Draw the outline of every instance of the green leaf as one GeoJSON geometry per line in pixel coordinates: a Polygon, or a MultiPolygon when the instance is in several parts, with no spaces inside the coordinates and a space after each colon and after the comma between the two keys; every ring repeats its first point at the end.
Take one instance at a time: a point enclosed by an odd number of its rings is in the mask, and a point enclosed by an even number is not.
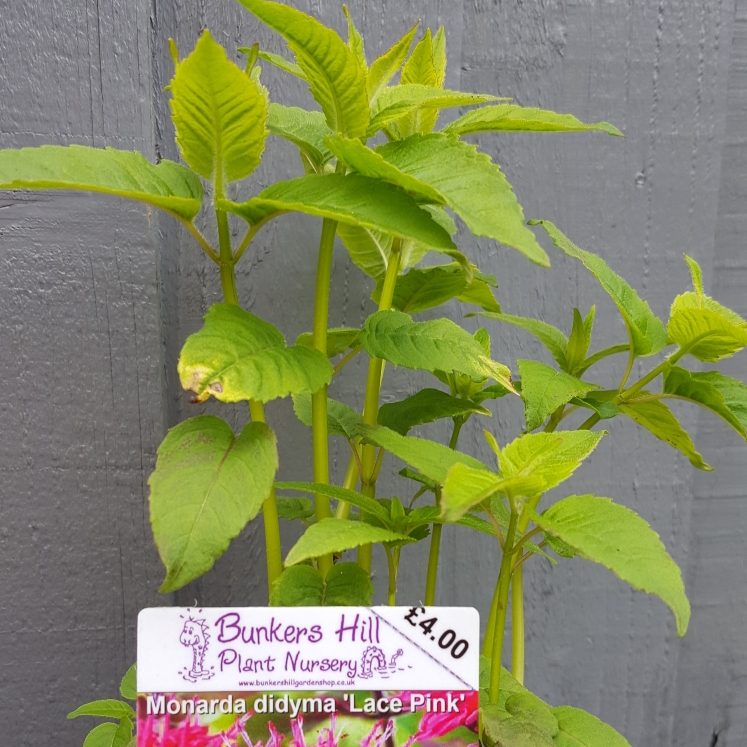
{"type": "Polygon", "coordinates": [[[586,319],[582,319],[581,315],[578,309],[574,308],[573,313],[573,323],[571,335],[569,339],[566,355],[566,368],[567,372],[575,376],[580,376],[583,372],[583,367],[590,344],[591,340],[591,334],[595,312],[595,308],[593,305],[586,319]]]}
{"type": "Polygon", "coordinates": [[[171,429],[159,448],[155,471],[149,478],[151,520],[155,541],[167,571],[167,576],[160,590],[166,592],[177,589],[206,572],[225,551],[230,543],[257,514],[271,490],[278,463],[275,435],[264,423],[249,423],[238,437],[226,422],[214,416],[204,415],[190,419],[171,429]]]}
{"type": "Polygon", "coordinates": [[[265,402],[293,393],[314,392],[331,380],[332,368],[324,353],[300,345],[286,347],[282,334],[272,325],[235,305],[227,304],[216,304],[208,310],[203,329],[187,338],[179,358],[178,371],[182,385],[196,393],[198,401],[204,401],[211,395],[223,402],[236,402],[250,399],[265,402]]]}
{"type": "Polygon", "coordinates": [[[116,737],[119,730],[119,725],[112,723],[105,723],[97,726],[88,734],[83,743],[83,747],[114,747],[116,737]]]}
{"type": "Polygon", "coordinates": [[[527,691],[509,696],[506,701],[506,705],[515,698],[524,698],[529,695],[541,703],[528,714],[526,710],[516,717],[498,705],[487,705],[480,709],[482,725],[485,733],[491,742],[502,747],[556,747],[553,738],[553,733],[557,733],[557,721],[553,715],[551,709],[527,691]]]}
{"type": "Polygon", "coordinates": [[[400,171],[411,185],[413,178],[425,186],[420,188],[437,192],[441,198],[439,202],[446,205],[461,217],[474,235],[489,237],[518,250],[538,265],[549,266],[549,260],[533,234],[524,224],[524,215],[511,186],[499,168],[486,154],[481,153],[472,145],[438,133],[429,135],[415,135],[377,148],[376,152],[400,171]]]}
{"type": "Polygon", "coordinates": [[[126,718],[130,718],[134,719],[136,716],[135,712],[130,705],[122,701],[111,699],[106,700],[100,700],[84,704],[68,714],[67,719],[74,719],[81,716],[92,716],[119,719],[126,718]]]}
{"type": "Polygon", "coordinates": [[[742,382],[715,371],[696,373],[674,366],[665,373],[663,390],[666,395],[696,403],[710,410],[722,418],[747,441],[747,387],[742,382]]]}
{"type": "Polygon", "coordinates": [[[671,608],[676,618],[678,634],[681,638],[686,632],[690,615],[690,606],[685,592],[680,569],[669,555],[659,537],[644,519],[628,508],[613,503],[611,499],[587,495],[568,497],[553,505],[540,516],[528,509],[535,524],[572,547],[585,558],[603,565],[636,589],[658,596],[671,608]]]}
{"type": "Polygon", "coordinates": [[[112,743],[112,747],[128,747],[133,735],[133,722],[128,718],[122,718],[114,736],[112,743]]]}
{"type": "Polygon", "coordinates": [[[225,200],[218,207],[236,213],[254,225],[283,212],[296,211],[376,230],[380,230],[397,237],[421,241],[436,249],[455,250],[454,244],[446,231],[408,195],[396,186],[355,174],[346,175],[329,174],[325,175],[310,175],[289,181],[276,183],[249,201],[240,204],[225,200]]]}
{"type": "Polygon", "coordinates": [[[287,73],[306,81],[308,80],[302,68],[298,65],[287,60],[282,56],[266,51],[260,51],[258,56],[271,64],[287,73]]]}
{"type": "Polygon", "coordinates": [[[158,207],[190,222],[200,210],[203,193],[199,178],[188,169],[171,161],[163,160],[157,165],[150,164],[140,153],[121,151],[110,148],[100,149],[75,145],[59,146],[46,145],[36,148],[29,148],[0,150],[0,189],[67,190],[103,193],[128,198],[158,207]]]}
{"type": "Polygon", "coordinates": [[[409,436],[403,436],[383,426],[370,426],[362,425],[359,430],[359,435],[378,446],[384,449],[416,469],[431,480],[439,484],[443,483],[450,468],[455,464],[461,462],[475,469],[487,469],[482,463],[470,456],[433,441],[409,436]]]}
{"type": "Polygon", "coordinates": [[[496,384],[485,387],[472,395],[471,399],[475,402],[479,404],[487,400],[500,398],[508,394],[509,390],[499,384],[496,384]]]}
{"type": "MultiPolygon", "coordinates": [[[[442,88],[444,83],[445,56],[443,62],[443,67],[437,68],[432,37],[430,29],[426,29],[425,35],[416,45],[410,57],[406,62],[403,68],[399,85],[417,84],[442,88]]],[[[433,109],[424,111],[415,111],[404,116],[396,125],[396,132],[402,137],[406,137],[417,132],[427,133],[432,131],[437,119],[438,111],[433,109]]]]}
{"type": "Polygon", "coordinates": [[[716,313],[735,324],[743,324],[744,320],[737,314],[704,293],[702,273],[700,266],[695,260],[685,254],[684,257],[690,270],[693,284],[694,292],[685,293],[675,298],[672,307],[673,311],[680,308],[704,308],[716,313]]]}
{"type": "Polygon", "coordinates": [[[343,12],[346,17],[348,26],[348,46],[354,53],[362,70],[367,73],[368,68],[365,54],[363,38],[354,23],[347,6],[343,3],[343,12]]]}
{"type": "Polygon", "coordinates": [[[268,111],[267,127],[273,135],[284,138],[297,146],[301,152],[313,165],[316,171],[321,172],[324,166],[333,156],[332,152],[328,149],[325,143],[325,137],[331,133],[321,112],[314,112],[295,107],[287,107],[271,102],[268,111]]]}
{"type": "Polygon", "coordinates": [[[556,246],[568,255],[579,260],[597,279],[602,287],[610,296],[618,308],[625,322],[633,344],[635,354],[644,357],[658,353],[667,343],[667,334],[661,321],[654,315],[646,301],[641,300],[635,290],[623,279],[611,270],[605,261],[592,253],[580,249],[561,233],[553,223],[543,220],[531,220],[528,225],[542,225],[556,246]]]}
{"type": "Polygon", "coordinates": [[[747,323],[734,323],[720,314],[706,308],[689,308],[682,305],[683,297],[678,296],[673,305],[667,328],[670,341],[678,344],[682,348],[686,348],[688,353],[701,361],[716,362],[730,357],[747,346],[747,323]]]}
{"type": "Polygon", "coordinates": [[[521,359],[517,361],[521,380],[521,396],[525,404],[526,427],[528,431],[534,430],[544,422],[545,418],[561,406],[569,402],[572,398],[583,395],[592,390],[601,388],[599,386],[582,381],[569,374],[557,371],[541,363],[529,360],[521,359]]]}
{"type": "MultiPolygon", "coordinates": [[[[525,478],[530,477],[541,481],[542,485],[540,492],[544,492],[556,486],[571,476],[581,463],[596,447],[606,432],[574,431],[557,431],[550,433],[525,434],[507,445],[498,455],[502,478],[525,478]]],[[[533,493],[522,493],[528,495],[533,493]]]]}
{"type": "Polygon", "coordinates": [[[510,369],[486,356],[482,347],[470,334],[446,318],[421,323],[413,322],[409,315],[396,311],[382,311],[374,314],[368,318],[364,326],[361,343],[372,357],[382,358],[398,366],[419,370],[448,372],[454,370],[479,378],[491,378],[512,391],[510,369]]]}
{"type": "Polygon", "coordinates": [[[324,594],[324,581],[318,570],[309,565],[297,565],[286,568],[275,581],[272,586],[269,603],[271,607],[287,607],[322,606],[324,594]]]}
{"type": "Polygon", "coordinates": [[[614,400],[618,393],[618,390],[604,390],[600,391],[592,391],[582,398],[573,398],[570,403],[595,411],[600,417],[600,419],[611,419],[621,414],[621,410],[614,400]]]}
{"type": "MultiPolygon", "coordinates": [[[[638,424],[660,439],[685,455],[693,466],[704,471],[712,471],[713,468],[703,461],[702,456],[697,452],[691,439],[674,415],[664,403],[658,400],[637,401],[633,400],[619,404],[620,410],[638,424]]],[[[641,396],[646,396],[646,392],[639,392],[641,396]]]]}
{"type": "Polygon", "coordinates": [[[137,665],[133,664],[125,674],[120,684],[120,693],[122,697],[128,700],[137,700],[137,692],[136,671],[137,665]]]}
{"type": "Polygon", "coordinates": [[[320,105],[332,130],[354,137],[364,136],[368,125],[369,113],[365,74],[355,54],[342,40],[336,32],[326,27],[310,16],[290,6],[264,0],[239,0],[243,5],[261,20],[285,38],[298,63],[309,82],[312,95],[320,105]]]}
{"type": "Polygon", "coordinates": [[[368,573],[356,563],[342,562],[332,566],[324,580],[318,570],[308,565],[297,565],[286,568],[273,585],[269,606],[278,607],[328,606],[370,606],[374,590],[368,573]]]}
{"type": "Polygon", "coordinates": [[[355,562],[341,562],[336,564],[328,571],[325,581],[325,591],[324,606],[371,606],[371,601],[374,589],[368,572],[355,562]]]}
{"type": "Polygon", "coordinates": [[[557,719],[559,730],[554,739],[554,744],[558,747],[630,747],[629,742],[613,728],[592,715],[582,710],[568,706],[561,706],[552,709],[553,716],[557,719]]]}
{"type": "Polygon", "coordinates": [[[227,59],[225,51],[206,30],[199,39],[193,52],[178,64],[170,86],[172,94],[171,106],[177,141],[183,158],[196,172],[206,179],[215,181],[221,191],[225,183],[243,179],[252,173],[260,162],[265,145],[267,112],[266,101],[255,83],[236,65],[227,59]]]}
{"type": "Polygon", "coordinates": [[[279,518],[289,520],[307,519],[314,515],[314,509],[312,501],[304,498],[296,498],[276,497],[276,505],[279,518]]]}
{"type": "Polygon", "coordinates": [[[437,111],[444,108],[476,105],[498,100],[496,96],[448,90],[438,87],[416,83],[410,83],[384,89],[372,105],[371,119],[367,134],[371,137],[388,124],[398,120],[420,109],[437,111]]]}
{"type": "Polygon", "coordinates": [[[286,556],[285,566],[291,566],[309,559],[327,554],[338,553],[366,544],[385,542],[411,542],[408,537],[363,522],[338,519],[326,518],[309,527],[286,556]]]}
{"type": "MultiPolygon", "coordinates": [[[[500,310],[500,306],[493,295],[488,283],[476,275],[470,284],[465,269],[456,263],[452,264],[413,269],[398,278],[395,288],[392,305],[396,310],[414,314],[436,307],[456,297],[464,303],[471,303],[491,311],[500,310]]],[[[377,303],[380,299],[384,280],[380,278],[371,298],[377,303]]]]}
{"type": "MultiPolygon", "coordinates": [[[[343,436],[350,441],[357,437],[358,430],[363,421],[362,416],[348,406],[328,397],[327,418],[329,435],[343,436]]],[[[299,420],[308,427],[312,427],[312,417],[311,396],[307,394],[302,394],[293,396],[294,411],[299,420]]]]}
{"type": "Polygon", "coordinates": [[[389,513],[375,500],[360,493],[340,487],[318,483],[292,482],[277,482],[275,487],[279,490],[299,491],[309,494],[320,494],[341,501],[347,502],[376,517],[385,523],[389,523],[389,513]]]}
{"type": "Polygon", "coordinates": [[[530,318],[515,316],[503,313],[495,313],[489,312],[478,314],[483,317],[497,320],[523,329],[529,332],[540,340],[550,352],[560,367],[565,370],[567,366],[566,356],[567,356],[568,339],[559,329],[542,321],[530,318]]]}
{"type": "Polygon", "coordinates": [[[404,435],[413,427],[446,418],[465,418],[477,413],[490,417],[492,412],[473,402],[454,397],[440,390],[427,388],[401,401],[382,405],[379,410],[378,423],[404,435]]]}
{"type": "MultiPolygon", "coordinates": [[[[511,489],[514,485],[514,481],[502,479],[494,473],[481,469],[474,469],[464,464],[457,463],[450,468],[444,482],[441,499],[441,520],[448,522],[454,522],[461,518],[472,508],[502,489],[511,489]]],[[[532,487],[530,492],[539,492],[542,483],[537,481],[536,486],[532,487]]]]}
{"type": "Polygon", "coordinates": [[[404,62],[412,44],[413,39],[419,24],[417,22],[402,38],[385,53],[372,63],[367,75],[366,82],[369,99],[372,103],[385,88],[404,62]]]}
{"type": "Polygon", "coordinates": [[[503,104],[483,108],[469,112],[444,128],[443,132],[458,136],[485,132],[506,131],[561,132],[595,130],[622,137],[622,133],[616,127],[606,122],[586,124],[569,114],[561,114],[548,110],[509,104],[503,104]]]}
{"type": "MultiPolygon", "coordinates": [[[[357,346],[361,331],[359,328],[333,328],[328,330],[327,335],[327,356],[330,358],[342,353],[349,349],[357,346]]],[[[313,347],[313,333],[303,333],[296,338],[296,344],[311,348],[313,347]]]]}

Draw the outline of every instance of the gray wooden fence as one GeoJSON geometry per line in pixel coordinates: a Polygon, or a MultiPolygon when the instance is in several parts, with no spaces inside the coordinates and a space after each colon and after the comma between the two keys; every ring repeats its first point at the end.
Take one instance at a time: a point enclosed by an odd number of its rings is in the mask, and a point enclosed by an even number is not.
{"type": "MultiPolygon", "coordinates": [[[[116,696],[116,683],[134,658],[136,613],[153,604],[253,604],[265,600],[262,534],[251,525],[207,577],[170,598],[156,592],[162,573],[148,525],[147,484],[158,444],[168,427],[198,410],[179,389],[174,367],[180,345],[219,295],[215,274],[191,241],[167,219],[125,201],[85,195],[0,194],[0,726],[0,743],[17,747],[80,746],[87,725],[64,722],[64,715],[85,699],[116,696]]],[[[372,56],[384,50],[415,20],[447,27],[449,64],[446,86],[512,96],[516,101],[614,122],[627,133],[624,141],[598,134],[489,136],[480,142],[506,170],[529,216],[551,218],[581,246],[599,252],[664,316],[673,297],[689,280],[682,252],[696,256],[715,295],[744,315],[747,311],[747,0],[409,0],[350,0],[372,56]]],[[[528,568],[528,685],[551,702],[578,704],[610,722],[639,747],[703,747],[747,744],[746,445],[709,416],[684,408],[680,415],[716,472],[697,473],[678,455],[630,424],[612,422],[613,433],[574,479],[572,489],[611,495],[650,520],[683,567],[694,612],[689,634],[679,642],[663,604],[632,592],[605,571],[574,560],[555,568],[536,560],[528,568]]],[[[166,40],[173,36],[186,53],[205,26],[229,49],[259,40],[266,49],[282,52],[283,43],[231,0],[25,0],[0,3],[0,147],[68,143],[136,149],[149,156],[176,157],[164,86],[172,73],[166,40]]],[[[309,327],[318,221],[295,217],[266,228],[241,266],[238,281],[242,304],[279,325],[290,339],[309,327]]],[[[570,308],[598,305],[599,332],[625,339],[613,307],[579,266],[551,250],[553,269],[537,270],[515,253],[464,233],[459,244],[484,270],[498,274],[503,308],[570,327],[570,308]]],[[[496,548],[452,528],[445,531],[439,603],[475,605],[485,614],[497,565],[496,548]]],[[[371,310],[370,285],[339,249],[335,257],[332,323],[358,325],[371,310]]],[[[282,477],[310,475],[308,436],[285,401],[267,409],[281,442],[282,477]]],[[[294,151],[275,141],[245,193],[298,172],[294,151]]],[[[523,333],[495,326],[490,328],[501,360],[545,353],[523,333]]],[[[407,552],[400,596],[405,603],[423,595],[425,548],[407,552]]],[[[302,84],[268,68],[263,75],[275,101],[312,104],[302,84]]],[[[502,403],[491,427],[505,440],[521,429],[520,406],[502,403]]],[[[338,1],[296,0],[293,4],[344,30],[338,1]]],[[[358,363],[333,393],[360,403],[365,373],[358,363]]],[[[398,370],[385,380],[385,398],[412,393],[420,378],[398,370]]],[[[466,430],[462,447],[488,460],[489,455],[477,426],[466,430]]],[[[601,383],[620,375],[614,361],[600,368],[601,383]]],[[[729,362],[728,372],[745,377],[744,357],[729,362]]],[[[343,470],[347,455],[333,446],[335,470],[343,470]]]]}

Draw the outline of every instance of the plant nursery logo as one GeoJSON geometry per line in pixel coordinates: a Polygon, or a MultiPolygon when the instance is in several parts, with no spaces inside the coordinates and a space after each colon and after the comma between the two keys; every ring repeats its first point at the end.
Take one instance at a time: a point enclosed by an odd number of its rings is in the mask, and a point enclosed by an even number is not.
{"type": "MultiPolygon", "coordinates": [[[[190,614],[187,618],[180,614],[184,622],[178,641],[185,647],[191,649],[191,668],[181,669],[179,673],[185,681],[194,683],[198,680],[209,680],[215,675],[214,667],[206,668],[205,663],[205,658],[211,636],[209,632],[209,628],[204,619],[200,619],[190,614]]],[[[197,614],[201,614],[203,610],[199,610],[197,614]]]]}
{"type": "Polygon", "coordinates": [[[398,659],[403,656],[403,649],[398,649],[388,662],[384,652],[379,647],[371,646],[364,651],[361,662],[360,677],[367,678],[371,678],[375,672],[387,680],[390,675],[396,671],[404,671],[404,668],[397,664],[398,659]]]}

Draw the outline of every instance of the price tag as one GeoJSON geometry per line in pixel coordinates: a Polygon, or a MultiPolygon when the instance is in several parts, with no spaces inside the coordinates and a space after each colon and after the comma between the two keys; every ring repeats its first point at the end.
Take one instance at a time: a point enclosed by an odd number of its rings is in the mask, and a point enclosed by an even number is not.
{"type": "Polygon", "coordinates": [[[409,747],[413,742],[452,737],[460,746],[476,740],[479,679],[479,615],[473,608],[414,607],[212,608],[159,608],[142,610],[138,623],[138,747],[172,747],[183,743],[192,747],[277,747],[294,744],[298,747],[339,747],[343,733],[348,734],[343,747],[387,747],[409,747]],[[190,735],[200,733],[204,739],[195,741],[190,735]]]}

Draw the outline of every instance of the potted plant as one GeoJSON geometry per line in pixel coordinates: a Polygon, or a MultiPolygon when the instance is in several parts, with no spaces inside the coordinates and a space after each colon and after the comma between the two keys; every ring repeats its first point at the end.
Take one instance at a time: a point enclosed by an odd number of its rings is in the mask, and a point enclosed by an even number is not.
{"type": "MultiPolygon", "coordinates": [[[[247,9],[285,39],[295,62],[251,47],[241,48],[246,63],[239,68],[206,30],[186,57],[171,43],[175,72],[168,90],[182,165],[165,159],[154,165],[138,153],[73,146],[0,150],[0,188],[84,190],[130,198],[162,210],[185,227],[219,272],[224,299],[209,309],[203,328],[185,340],[178,367],[181,383],[196,399],[247,404],[252,421],[238,434],[220,417],[199,414],[168,431],[149,482],[153,535],[167,572],[161,591],[176,590],[208,571],[246,524],[262,515],[271,605],[371,604],[371,548],[382,547],[388,566],[387,602],[396,604],[399,560],[413,542],[430,543],[423,603],[434,605],[443,524],[452,524],[493,537],[503,551],[483,643],[479,739],[488,745],[627,746],[619,733],[579,708],[547,705],[524,687],[523,565],[537,556],[555,563],[574,555],[602,564],[636,589],[657,595],[671,608],[681,637],[691,615],[680,572],[653,529],[636,513],[605,496],[570,495],[549,505],[544,493],[564,482],[609,434],[596,425],[624,417],[683,453],[697,469],[710,469],[666,403],[675,398],[708,408],[747,439],[747,387],[713,368],[696,372],[689,362],[714,364],[747,346],[747,323],[706,294],[699,266],[687,256],[693,287],[674,298],[666,325],[603,259],[576,246],[549,221],[529,220],[597,279],[624,319],[627,340],[592,340],[595,310],[568,309],[568,335],[552,324],[504,312],[495,294],[496,279],[479,268],[455,244],[456,218],[476,235],[495,240],[542,267],[550,263],[500,167],[466,139],[474,133],[595,131],[622,134],[608,123],[584,124],[571,115],[514,105],[489,94],[445,90],[446,32],[412,28],[384,55],[371,61],[347,8],[348,40],[292,6],[266,0],[239,0],[247,9]],[[295,211],[321,219],[312,330],[290,345],[276,326],[241,308],[233,270],[264,225],[295,211]],[[339,236],[353,263],[371,278],[376,310],[361,328],[328,328],[332,253],[339,236]],[[487,327],[472,335],[447,318],[418,321],[418,316],[456,298],[489,324],[509,324],[537,337],[549,351],[556,366],[530,360],[509,361],[492,347],[487,327]],[[265,421],[265,403],[292,396],[295,413],[311,430],[314,474],[276,483],[279,434],[265,421]],[[512,437],[484,430],[496,460],[487,465],[458,449],[461,429],[470,418],[485,418],[512,396],[524,401],[526,428],[512,437]],[[259,164],[269,135],[289,140],[299,151],[299,177],[274,184],[244,201],[229,200],[229,186],[247,179],[259,164]],[[275,101],[260,80],[260,60],[305,81],[320,110],[291,108],[275,101]],[[401,401],[380,406],[380,387],[387,365],[431,373],[432,385],[401,401]],[[358,355],[368,357],[365,403],[362,413],[330,397],[328,389],[358,355]],[[343,484],[330,483],[329,438],[343,438],[351,450],[343,484]],[[620,356],[621,377],[614,388],[597,385],[592,367],[609,356],[620,356]],[[454,423],[448,445],[411,435],[414,428],[443,418],[454,423]],[[403,498],[376,494],[381,469],[399,470],[403,498]],[[304,523],[304,531],[293,548],[280,548],[280,519],[304,523]],[[212,244],[194,223],[200,211],[213,214],[219,242],[212,244]],[[439,127],[439,111],[457,106],[467,113],[439,127]],[[645,376],[631,379],[636,361],[655,356],[645,376]],[[244,223],[243,238],[233,245],[228,217],[244,223]],[[357,562],[341,560],[341,553],[357,549],[357,562]],[[420,260],[435,253],[440,263],[423,265],[420,260]],[[510,647],[511,671],[500,665],[510,647]]],[[[71,714],[109,718],[92,730],[86,745],[134,745],[135,712],[124,700],[88,703],[71,714]]],[[[191,747],[206,746],[227,735],[204,728],[191,747]]],[[[121,685],[124,699],[136,699],[133,668],[121,685]]],[[[147,744],[161,744],[153,731],[147,744]]]]}

